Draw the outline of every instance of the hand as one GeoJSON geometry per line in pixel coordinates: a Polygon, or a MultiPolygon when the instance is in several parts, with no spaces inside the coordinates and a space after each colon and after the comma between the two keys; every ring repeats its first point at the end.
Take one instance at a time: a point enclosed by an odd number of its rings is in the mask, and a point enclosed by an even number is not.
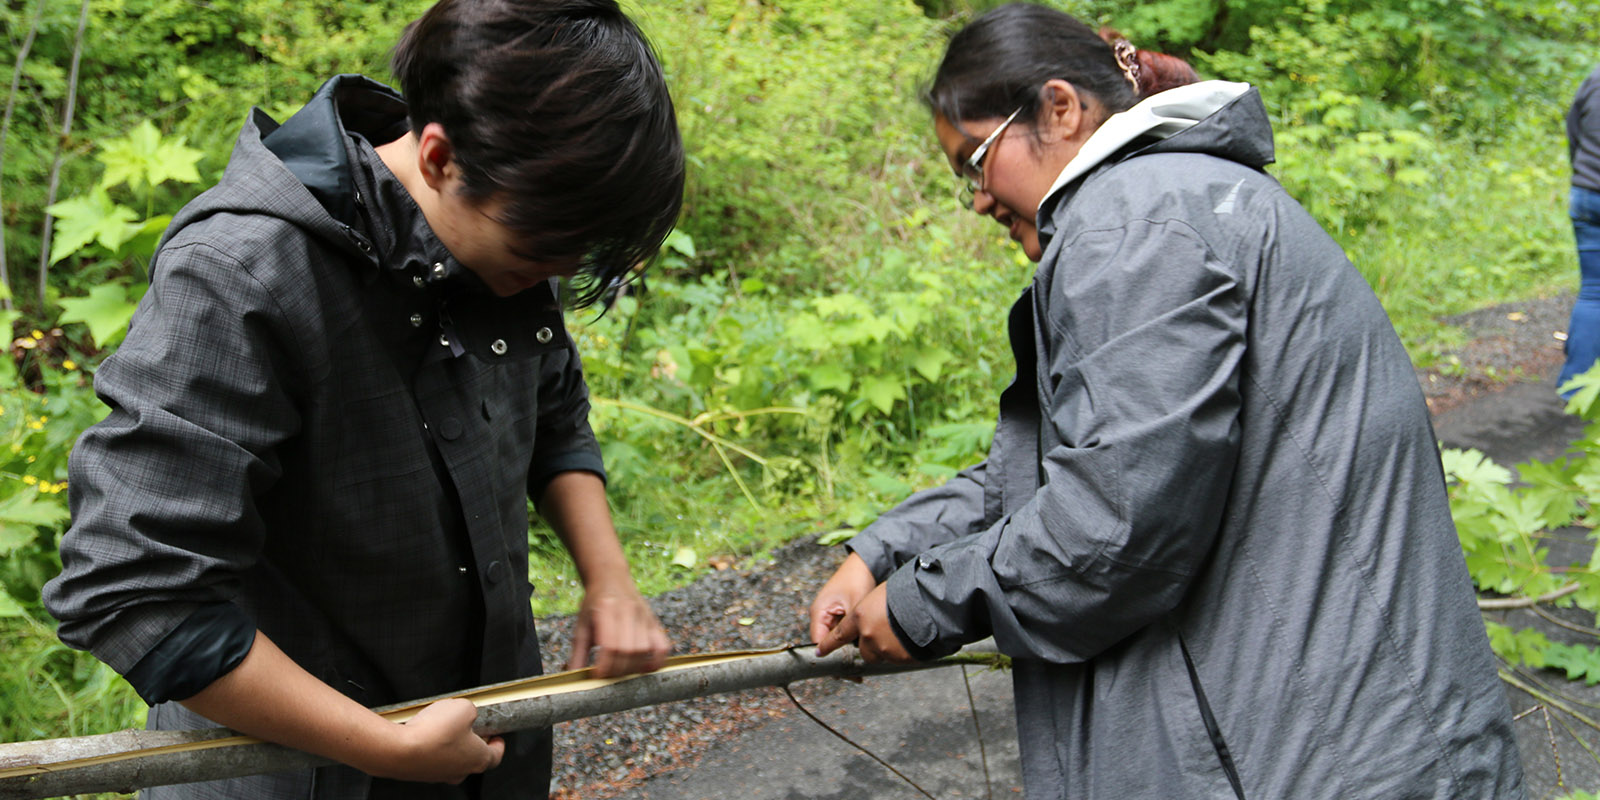
{"type": "Polygon", "coordinates": [[[878,585],[838,621],[818,643],[818,655],[825,655],[852,641],[856,642],[864,660],[868,663],[884,662],[902,664],[915,661],[899,640],[888,618],[886,585],[878,585]]]}
{"type": "Polygon", "coordinates": [[[819,591],[810,608],[810,640],[821,644],[831,629],[876,586],[876,580],[871,571],[859,555],[852,552],[819,591]]]}
{"type": "Polygon", "coordinates": [[[573,639],[573,651],[566,668],[576,669],[587,665],[591,647],[597,648],[593,673],[598,677],[612,677],[658,670],[664,663],[671,648],[671,642],[648,604],[629,580],[614,588],[602,588],[586,592],[578,613],[573,639]]]}
{"type": "Polygon", "coordinates": [[[395,727],[396,740],[381,763],[373,765],[354,765],[376,776],[411,781],[458,784],[471,774],[481,773],[500,764],[506,745],[500,736],[483,738],[471,730],[477,716],[477,708],[469,700],[454,698],[436,702],[424,708],[408,721],[395,727]]]}

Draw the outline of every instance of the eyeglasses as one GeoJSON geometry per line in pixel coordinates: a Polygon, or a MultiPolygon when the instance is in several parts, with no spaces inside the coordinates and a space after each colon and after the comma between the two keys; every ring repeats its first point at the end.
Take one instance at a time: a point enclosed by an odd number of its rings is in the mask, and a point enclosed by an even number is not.
{"type": "Polygon", "coordinates": [[[984,177],[984,168],[983,163],[991,147],[1002,133],[1022,111],[1023,107],[1019,107],[987,136],[966,160],[961,167],[961,175],[964,180],[961,197],[963,205],[970,208],[976,193],[983,183],[984,177]]]}

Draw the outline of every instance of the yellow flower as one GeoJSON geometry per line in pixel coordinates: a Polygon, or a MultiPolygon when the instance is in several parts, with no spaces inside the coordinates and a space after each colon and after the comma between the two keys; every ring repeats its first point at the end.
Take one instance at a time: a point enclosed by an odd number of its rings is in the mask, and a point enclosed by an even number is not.
{"type": "Polygon", "coordinates": [[[37,329],[33,329],[31,333],[32,338],[36,340],[41,340],[44,338],[45,334],[41,331],[37,329]]]}
{"type": "Polygon", "coordinates": [[[35,476],[29,475],[24,475],[22,479],[24,483],[31,486],[37,484],[38,480],[35,476]]]}
{"type": "Polygon", "coordinates": [[[22,449],[22,443],[16,442],[12,444],[10,449],[12,453],[19,453],[22,449]]]}
{"type": "Polygon", "coordinates": [[[76,370],[77,364],[71,358],[63,361],[61,366],[68,371],[76,370]]]}

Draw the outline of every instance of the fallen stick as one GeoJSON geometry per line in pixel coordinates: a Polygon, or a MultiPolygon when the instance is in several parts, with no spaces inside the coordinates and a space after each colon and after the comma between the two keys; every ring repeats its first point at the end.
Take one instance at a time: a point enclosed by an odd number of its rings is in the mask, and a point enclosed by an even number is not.
{"type": "MultiPolygon", "coordinates": [[[[677,656],[658,672],[617,678],[596,678],[588,668],[490,686],[375,710],[390,720],[402,723],[430,702],[447,697],[466,697],[480,708],[475,730],[488,736],[647,706],[822,677],[858,677],[904,672],[969,663],[996,664],[1004,659],[985,641],[942,660],[906,665],[867,665],[852,646],[818,659],[811,646],[677,656]]],[[[23,800],[102,792],[130,792],[147,787],[214,780],[331,764],[328,759],[241,735],[224,728],[185,731],[125,731],[94,736],[0,744],[0,800],[23,800]]]]}

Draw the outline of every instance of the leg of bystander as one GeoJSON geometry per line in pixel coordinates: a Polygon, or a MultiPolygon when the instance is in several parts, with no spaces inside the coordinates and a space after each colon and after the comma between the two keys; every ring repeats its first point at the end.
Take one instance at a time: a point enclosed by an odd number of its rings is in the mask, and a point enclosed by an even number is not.
{"type": "Polygon", "coordinates": [[[1561,386],[1600,360],[1600,192],[1574,186],[1571,195],[1570,212],[1574,227],[1581,279],[1580,289],[1572,313],[1565,350],[1568,356],[1556,386],[1561,386]]]}

